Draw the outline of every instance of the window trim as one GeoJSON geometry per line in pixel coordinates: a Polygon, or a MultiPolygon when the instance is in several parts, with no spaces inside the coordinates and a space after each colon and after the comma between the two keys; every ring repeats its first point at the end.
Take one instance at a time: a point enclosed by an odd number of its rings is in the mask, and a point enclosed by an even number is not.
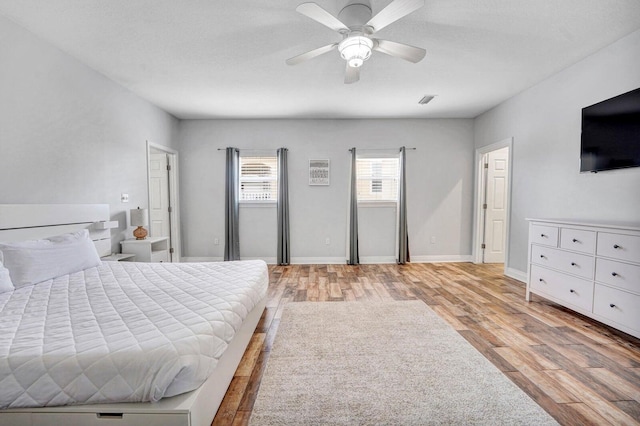
{"type": "Polygon", "coordinates": [[[262,200],[240,200],[239,204],[241,208],[275,208],[277,205],[277,201],[266,200],[260,201],[262,200]]]}
{"type": "Polygon", "coordinates": [[[358,201],[358,207],[367,208],[391,208],[395,209],[399,203],[397,201],[381,200],[375,201],[377,200],[367,200],[365,201],[358,201]]]}

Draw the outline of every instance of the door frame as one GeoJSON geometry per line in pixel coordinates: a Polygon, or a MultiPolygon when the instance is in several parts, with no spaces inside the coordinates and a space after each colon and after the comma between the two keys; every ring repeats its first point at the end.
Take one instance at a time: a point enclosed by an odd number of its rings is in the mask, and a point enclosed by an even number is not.
{"type": "Polygon", "coordinates": [[[170,213],[171,231],[171,246],[174,250],[171,256],[171,262],[180,262],[181,256],[180,214],[179,192],[178,151],[161,145],[146,141],[147,171],[147,189],[148,205],[151,206],[151,150],[153,149],[168,154],[169,164],[174,172],[169,175],[169,195],[171,202],[172,211],[170,213]]]}
{"type": "Polygon", "coordinates": [[[508,269],[510,250],[510,226],[512,189],[513,165],[513,136],[495,143],[476,149],[475,154],[475,178],[476,182],[474,194],[474,215],[473,234],[472,257],[475,264],[483,263],[482,252],[481,246],[484,228],[483,225],[485,213],[482,207],[486,184],[483,161],[484,155],[490,152],[507,147],[509,148],[507,175],[508,188],[507,191],[506,216],[505,221],[505,256],[504,265],[505,275],[508,269]]]}

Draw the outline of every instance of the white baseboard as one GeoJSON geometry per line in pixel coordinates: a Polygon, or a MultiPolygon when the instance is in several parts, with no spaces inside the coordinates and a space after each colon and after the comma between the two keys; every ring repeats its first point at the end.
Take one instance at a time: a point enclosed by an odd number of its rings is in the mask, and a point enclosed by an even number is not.
{"type": "Polygon", "coordinates": [[[291,257],[291,264],[346,264],[346,257],[291,257]]]}
{"type": "Polygon", "coordinates": [[[509,277],[522,282],[525,283],[527,282],[527,273],[516,269],[510,268],[505,268],[505,275],[509,277]]]}
{"type": "Polygon", "coordinates": [[[180,262],[219,262],[223,261],[223,257],[181,257],[180,262]]]}
{"type": "Polygon", "coordinates": [[[473,261],[473,255],[423,255],[421,256],[411,256],[410,259],[411,263],[450,263],[469,262],[473,261]]]}
{"type": "MultiPolygon", "coordinates": [[[[346,264],[346,259],[343,257],[291,257],[291,264],[346,264]]],[[[224,261],[223,257],[182,257],[180,262],[220,262],[224,261]]],[[[276,264],[278,258],[272,257],[241,257],[241,260],[263,260],[268,264],[276,264]]]]}
{"type": "Polygon", "coordinates": [[[270,264],[277,264],[277,258],[275,257],[247,257],[241,256],[241,260],[263,260],[265,263],[270,264]]]}
{"type": "Polygon", "coordinates": [[[360,259],[360,264],[393,264],[397,263],[396,258],[393,256],[361,256],[360,259]]]}
{"type": "MultiPolygon", "coordinates": [[[[224,261],[224,257],[182,257],[180,262],[220,262],[224,261]]],[[[274,257],[241,257],[241,260],[264,260],[268,264],[276,264],[277,259],[274,257]]]]}

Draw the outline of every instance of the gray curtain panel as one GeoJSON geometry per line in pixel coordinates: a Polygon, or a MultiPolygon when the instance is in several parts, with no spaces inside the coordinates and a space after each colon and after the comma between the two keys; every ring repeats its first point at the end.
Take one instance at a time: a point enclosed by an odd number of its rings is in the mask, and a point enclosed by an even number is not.
{"type": "Polygon", "coordinates": [[[240,260],[239,231],[239,161],[240,161],[238,148],[227,147],[226,152],[226,166],[225,189],[225,242],[224,261],[240,260]]]}
{"type": "Polygon", "coordinates": [[[288,173],[288,149],[284,148],[279,148],[277,152],[278,182],[277,205],[277,261],[278,265],[290,265],[290,242],[289,219],[288,173]]]}
{"type": "Polygon", "coordinates": [[[349,234],[348,236],[349,242],[347,264],[352,265],[359,265],[358,230],[358,218],[357,195],[356,157],[356,149],[355,147],[351,149],[351,164],[350,187],[349,210],[349,234]]]}
{"type": "Polygon", "coordinates": [[[398,194],[398,246],[399,248],[397,262],[399,264],[404,264],[410,261],[407,218],[406,183],[406,151],[404,146],[400,150],[400,170],[398,194]]]}

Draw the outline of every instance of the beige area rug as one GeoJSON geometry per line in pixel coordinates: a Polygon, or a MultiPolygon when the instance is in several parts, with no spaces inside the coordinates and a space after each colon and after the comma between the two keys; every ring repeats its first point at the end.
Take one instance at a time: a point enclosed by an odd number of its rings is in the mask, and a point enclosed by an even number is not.
{"type": "Polygon", "coordinates": [[[425,304],[420,301],[351,303],[313,302],[290,303],[285,307],[250,420],[252,426],[273,425],[548,425],[558,423],[425,304]]]}

